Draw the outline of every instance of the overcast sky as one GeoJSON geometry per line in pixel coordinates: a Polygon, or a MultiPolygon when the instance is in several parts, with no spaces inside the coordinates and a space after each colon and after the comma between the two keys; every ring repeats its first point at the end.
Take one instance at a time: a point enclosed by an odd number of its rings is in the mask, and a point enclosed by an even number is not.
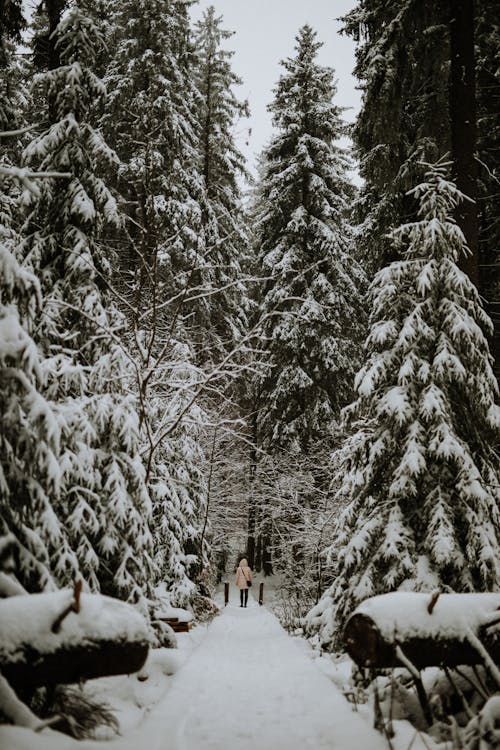
{"type": "Polygon", "coordinates": [[[301,26],[308,22],[318,33],[319,40],[325,43],[319,54],[320,63],[334,68],[338,82],[337,104],[349,108],[344,116],[347,121],[353,121],[359,108],[359,93],[355,88],[355,81],[352,76],[354,64],[354,45],[350,39],[338,33],[341,25],[336,19],[351,9],[355,4],[355,0],[200,0],[193,10],[193,18],[199,18],[207,7],[214,5],[218,14],[224,17],[224,28],[234,31],[235,35],[226,43],[228,49],[234,49],[233,69],[245,81],[237,95],[249,101],[251,113],[249,121],[239,121],[237,128],[238,144],[247,157],[249,168],[253,171],[256,157],[268,140],[272,132],[271,117],[266,108],[273,98],[272,91],[281,73],[280,60],[293,55],[296,34],[301,26]]]}

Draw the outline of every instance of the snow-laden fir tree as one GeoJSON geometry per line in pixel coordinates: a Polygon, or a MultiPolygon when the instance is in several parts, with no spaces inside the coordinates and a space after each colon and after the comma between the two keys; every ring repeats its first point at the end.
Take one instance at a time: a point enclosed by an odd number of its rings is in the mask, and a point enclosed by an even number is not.
{"type": "Polygon", "coordinates": [[[500,371],[500,265],[498,261],[500,242],[500,217],[498,209],[498,189],[500,181],[500,152],[498,145],[500,138],[500,64],[499,66],[500,30],[497,6],[495,0],[482,0],[475,5],[477,18],[476,35],[478,134],[479,194],[478,199],[480,249],[481,257],[481,292],[488,302],[487,309],[491,315],[495,329],[492,344],[492,353],[496,361],[496,373],[498,378],[500,371]]]}
{"type": "Polygon", "coordinates": [[[422,175],[421,160],[433,161],[450,149],[449,96],[449,38],[446,26],[449,16],[448,1],[414,3],[403,0],[358,0],[344,19],[344,32],[356,42],[356,65],[354,73],[359,81],[362,94],[361,108],[353,129],[353,137],[360,163],[360,172],[364,180],[357,203],[358,219],[363,226],[357,240],[360,253],[370,260],[376,270],[394,258],[394,250],[387,238],[388,231],[410,217],[416,216],[416,205],[409,191],[422,175]]]}
{"type": "Polygon", "coordinates": [[[61,479],[61,469],[59,461],[60,424],[53,406],[43,395],[44,374],[43,356],[30,334],[40,303],[40,287],[34,275],[18,263],[10,247],[14,235],[3,231],[0,240],[0,517],[0,535],[9,534],[16,541],[19,552],[19,577],[29,590],[41,590],[52,583],[50,548],[62,542],[64,531],[54,512],[52,499],[58,496],[61,479]]]}
{"type": "Polygon", "coordinates": [[[350,502],[339,521],[330,551],[336,581],[309,616],[310,629],[319,629],[322,642],[332,644],[345,617],[366,597],[395,589],[473,591],[497,590],[500,585],[499,457],[494,446],[498,445],[500,414],[495,402],[498,390],[486,337],[492,330],[476,288],[457,265],[462,254],[468,252],[463,235],[453,218],[457,204],[465,198],[445,176],[448,165],[442,164],[428,170],[425,181],[412,191],[420,207],[418,220],[399,227],[390,234],[400,258],[378,273],[371,288],[371,329],[367,342],[369,358],[356,377],[357,399],[348,410],[352,417],[362,416],[369,422],[353,440],[340,494],[350,502]]]}
{"type": "Polygon", "coordinates": [[[150,529],[151,505],[138,448],[138,424],[133,402],[125,391],[128,363],[119,340],[123,322],[111,303],[106,287],[110,277],[109,253],[100,243],[103,226],[119,222],[116,203],[102,177],[104,165],[111,169],[117,160],[94,125],[95,111],[105,92],[103,84],[91,70],[96,51],[103,42],[101,33],[85,9],[85,2],[74,2],[56,29],[56,44],[61,66],[40,75],[37,82],[50,102],[54,119],[47,130],[31,142],[25,152],[26,163],[68,177],[43,181],[38,196],[28,196],[28,209],[22,253],[26,263],[40,279],[43,305],[37,323],[36,338],[47,357],[44,368],[45,394],[58,405],[62,430],[61,489],[53,508],[66,532],[68,544],[54,545],[51,551],[54,575],[63,583],[80,571],[89,587],[137,601],[142,598],[152,581],[152,539],[150,529]]]}
{"type": "Polygon", "coordinates": [[[361,296],[364,274],[350,253],[352,241],[345,211],[353,190],[347,179],[348,159],[336,142],[344,132],[340,109],[333,101],[336,90],[332,69],[318,65],[317,54],[321,46],[314,31],[307,24],[298,33],[295,56],[283,62],[284,72],[276,88],[274,101],[270,108],[277,131],[264,154],[263,170],[258,196],[256,241],[259,271],[264,278],[261,285],[261,311],[264,316],[262,346],[266,351],[268,368],[258,384],[260,406],[258,430],[264,443],[297,451],[310,449],[318,439],[327,435],[340,410],[351,398],[353,376],[360,363],[358,339],[363,319],[361,296]]]}
{"type": "MultiPolygon", "coordinates": [[[[123,273],[134,276],[135,300],[144,303],[150,292],[152,269],[160,270],[162,285],[161,296],[166,314],[178,315],[179,296],[173,307],[165,304],[167,298],[194,287],[193,277],[200,274],[204,265],[200,201],[202,187],[198,169],[196,106],[197,93],[190,70],[194,63],[189,38],[188,4],[182,0],[120,0],[111,5],[116,32],[111,60],[105,77],[109,94],[103,121],[107,139],[120,158],[117,188],[126,201],[128,242],[128,252],[121,259],[123,273]]],[[[202,309],[206,303],[204,297],[200,303],[202,309]]]]}
{"type": "Polygon", "coordinates": [[[192,72],[194,62],[189,37],[188,3],[162,0],[145,9],[143,1],[129,0],[113,6],[117,28],[115,50],[106,77],[110,91],[104,125],[120,157],[119,187],[127,201],[129,254],[121,257],[120,270],[124,279],[134,276],[133,311],[129,317],[137,372],[137,384],[141,405],[141,448],[153,505],[155,558],[172,603],[185,605],[194,590],[190,578],[203,564],[204,554],[192,551],[200,532],[196,525],[204,503],[204,482],[200,472],[202,458],[196,433],[203,420],[195,403],[182,410],[178,405],[191,398],[190,388],[178,373],[192,371],[191,362],[209,342],[203,334],[211,324],[211,304],[217,304],[215,274],[206,246],[203,225],[205,191],[199,168],[198,107],[199,97],[192,72]],[[174,413],[180,412],[176,429],[171,429],[174,413]]]}
{"type": "Polygon", "coordinates": [[[198,110],[199,168],[203,178],[204,194],[202,213],[206,261],[209,268],[210,295],[207,299],[207,314],[204,323],[206,344],[230,347],[239,337],[246,324],[245,309],[245,289],[241,279],[241,259],[246,250],[248,242],[242,206],[240,184],[246,176],[244,157],[235,145],[233,132],[237,119],[248,114],[248,104],[238,100],[233,90],[242,81],[231,68],[232,52],[222,47],[233,34],[222,28],[222,18],[217,16],[212,5],[195,26],[194,42],[196,53],[195,79],[199,93],[198,110]]]}
{"type": "MultiPolygon", "coordinates": [[[[24,71],[15,53],[16,47],[21,41],[21,33],[26,24],[22,11],[22,3],[17,0],[0,5],[0,132],[14,132],[25,125],[24,111],[26,88],[22,75],[24,71]]],[[[17,222],[16,197],[19,191],[17,181],[0,174],[0,226],[11,229],[17,222]]],[[[20,134],[0,139],[0,166],[18,166],[20,162],[20,134]]]]}

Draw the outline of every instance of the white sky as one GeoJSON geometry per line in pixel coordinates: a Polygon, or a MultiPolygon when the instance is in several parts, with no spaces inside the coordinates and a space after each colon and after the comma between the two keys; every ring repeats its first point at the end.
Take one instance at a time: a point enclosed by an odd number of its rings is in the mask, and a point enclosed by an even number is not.
{"type": "Polygon", "coordinates": [[[223,27],[236,33],[227,43],[227,48],[234,50],[233,69],[243,80],[243,85],[237,93],[239,97],[249,101],[251,116],[248,121],[240,121],[236,129],[238,145],[248,159],[248,167],[254,171],[256,157],[269,139],[272,131],[271,117],[266,108],[273,98],[272,91],[282,71],[279,61],[294,54],[295,37],[300,27],[308,22],[318,33],[318,39],[325,43],[319,54],[319,63],[332,67],[335,71],[338,82],[337,104],[348,109],[344,114],[346,120],[352,123],[359,109],[360,99],[352,73],[354,66],[354,45],[351,39],[338,33],[341,25],[336,19],[351,9],[355,4],[355,0],[199,0],[193,11],[193,16],[196,20],[208,6],[214,5],[218,15],[222,15],[224,19],[223,27]]]}

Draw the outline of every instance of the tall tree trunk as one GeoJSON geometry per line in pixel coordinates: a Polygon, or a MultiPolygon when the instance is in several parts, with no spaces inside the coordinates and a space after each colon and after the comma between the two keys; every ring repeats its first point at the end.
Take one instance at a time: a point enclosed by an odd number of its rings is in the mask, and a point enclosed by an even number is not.
{"type": "Polygon", "coordinates": [[[477,207],[478,187],[478,170],[475,156],[477,135],[476,90],[476,73],[474,43],[474,0],[451,0],[450,38],[451,50],[450,106],[452,152],[454,167],[454,178],[458,187],[470,200],[464,201],[457,210],[457,220],[466,238],[471,254],[461,262],[461,266],[476,286],[479,286],[478,229],[478,211],[477,207]]]}
{"type": "Polygon", "coordinates": [[[267,528],[262,537],[262,567],[264,575],[267,576],[272,575],[273,571],[273,565],[271,543],[271,530],[267,528]]]}
{"type": "Polygon", "coordinates": [[[257,539],[255,551],[255,555],[254,568],[256,572],[260,572],[262,568],[262,558],[263,548],[262,539],[262,535],[260,532],[257,539]]]}
{"type": "MultiPolygon", "coordinates": [[[[252,491],[250,491],[250,499],[248,511],[247,551],[246,549],[248,563],[251,569],[255,569],[256,537],[256,506],[252,491]]],[[[254,408],[252,420],[252,431],[253,445],[250,452],[250,490],[252,489],[255,482],[257,469],[257,423],[255,410],[254,408]]]]}

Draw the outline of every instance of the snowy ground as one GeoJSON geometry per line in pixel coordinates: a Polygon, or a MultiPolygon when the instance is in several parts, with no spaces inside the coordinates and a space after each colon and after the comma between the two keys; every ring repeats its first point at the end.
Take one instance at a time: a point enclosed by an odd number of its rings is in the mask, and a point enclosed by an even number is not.
{"type": "MultiPolygon", "coordinates": [[[[91,687],[93,696],[108,700],[118,714],[124,736],[110,742],[77,742],[47,729],[36,735],[31,731],[8,727],[0,727],[0,747],[4,750],[101,750],[105,747],[115,750],[299,750],[387,750],[386,741],[371,727],[372,718],[368,708],[356,713],[335,684],[342,684],[346,665],[335,666],[327,657],[316,658],[304,639],[289,637],[272,614],[250,597],[247,610],[238,606],[233,588],[231,602],[207,629],[201,626],[180,639],[180,651],[155,651],[149,670],[150,678],[141,684],[136,677],[96,680],[91,687]],[[165,678],[164,672],[177,672],[173,678],[165,678]]],[[[398,749],[405,750],[411,744],[412,736],[402,725],[398,749]]]]}

